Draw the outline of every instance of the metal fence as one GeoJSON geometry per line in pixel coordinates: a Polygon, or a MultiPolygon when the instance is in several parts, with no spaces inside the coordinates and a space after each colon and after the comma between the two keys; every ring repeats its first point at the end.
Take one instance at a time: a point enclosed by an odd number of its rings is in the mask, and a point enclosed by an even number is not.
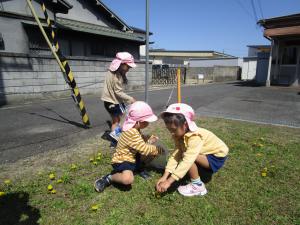
{"type": "MultiPolygon", "coordinates": [[[[153,67],[152,70],[152,85],[173,85],[177,84],[177,71],[178,67],[161,67],[157,68],[153,67]]],[[[182,67],[183,68],[179,68],[181,73],[181,82],[185,84],[186,78],[186,68],[182,67]]]]}

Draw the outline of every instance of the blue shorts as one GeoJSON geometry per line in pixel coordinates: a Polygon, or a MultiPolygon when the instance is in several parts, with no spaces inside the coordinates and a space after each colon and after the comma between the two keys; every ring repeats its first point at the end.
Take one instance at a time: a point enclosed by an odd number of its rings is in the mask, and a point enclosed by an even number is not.
{"type": "Polygon", "coordinates": [[[212,154],[208,154],[210,155],[206,155],[207,158],[211,168],[213,172],[214,173],[218,171],[224,164],[227,158],[227,156],[225,157],[217,157],[212,154]]]}
{"type": "Polygon", "coordinates": [[[112,164],[113,170],[111,173],[111,174],[120,173],[126,170],[129,170],[133,172],[137,170],[137,166],[136,163],[133,163],[125,161],[126,162],[112,164]]]}
{"type": "Polygon", "coordinates": [[[136,162],[134,163],[126,161],[125,161],[121,163],[116,163],[112,164],[113,169],[112,174],[119,173],[123,172],[124,170],[137,171],[140,169],[141,164],[140,157],[141,157],[139,153],[137,153],[135,157],[136,158],[136,162]]]}
{"type": "Polygon", "coordinates": [[[125,110],[125,105],[124,103],[118,104],[114,104],[110,102],[106,102],[105,100],[104,105],[105,109],[109,112],[108,113],[114,116],[122,116],[124,114],[125,110]]]}

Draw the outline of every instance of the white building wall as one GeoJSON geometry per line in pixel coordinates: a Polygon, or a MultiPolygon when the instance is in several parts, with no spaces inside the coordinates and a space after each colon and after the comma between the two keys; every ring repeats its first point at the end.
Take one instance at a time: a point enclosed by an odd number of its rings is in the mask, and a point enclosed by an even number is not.
{"type": "Polygon", "coordinates": [[[146,55],[146,46],[145,45],[141,45],[140,48],[140,57],[145,57],[146,55]]]}
{"type": "Polygon", "coordinates": [[[162,65],[163,64],[163,60],[161,59],[154,59],[152,62],[153,65],[162,65]]]}
{"type": "Polygon", "coordinates": [[[241,79],[244,80],[252,80],[256,78],[257,61],[257,58],[245,58],[243,63],[242,70],[242,74],[241,79]]]}
{"type": "Polygon", "coordinates": [[[228,59],[190,59],[189,62],[189,66],[192,67],[206,67],[223,66],[239,66],[239,59],[237,58],[232,58],[228,59]]]}

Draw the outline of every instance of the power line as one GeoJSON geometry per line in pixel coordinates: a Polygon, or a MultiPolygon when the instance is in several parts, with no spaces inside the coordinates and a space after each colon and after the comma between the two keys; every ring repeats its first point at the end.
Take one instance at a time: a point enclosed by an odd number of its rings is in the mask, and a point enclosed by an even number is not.
{"type": "MultiPolygon", "coordinates": [[[[235,1],[243,10],[250,18],[255,20],[255,18],[254,18],[252,13],[247,9],[247,6],[246,8],[242,1],[238,0],[235,0],[235,1]]],[[[257,22],[256,20],[255,23],[257,22]]]]}
{"type": "Polygon", "coordinates": [[[264,19],[263,11],[262,8],[261,1],[259,0],[257,0],[260,12],[262,20],[263,19],[264,19]]]}
{"type": "Polygon", "coordinates": [[[255,18],[256,22],[258,21],[258,18],[255,6],[254,1],[255,0],[251,0],[251,4],[252,8],[255,18]]]}

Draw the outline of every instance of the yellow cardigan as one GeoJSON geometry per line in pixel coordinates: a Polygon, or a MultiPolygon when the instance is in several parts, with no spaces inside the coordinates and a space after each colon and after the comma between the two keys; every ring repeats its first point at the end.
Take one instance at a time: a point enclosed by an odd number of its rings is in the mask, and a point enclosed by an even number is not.
{"type": "Polygon", "coordinates": [[[184,177],[195,161],[199,154],[207,155],[212,154],[218,157],[225,157],[228,153],[229,150],[225,143],[214,134],[206,129],[200,128],[194,132],[189,132],[185,134],[182,140],[175,142],[175,150],[169,159],[166,167],[166,171],[170,172],[172,177],[176,180],[178,180],[184,177]]]}

